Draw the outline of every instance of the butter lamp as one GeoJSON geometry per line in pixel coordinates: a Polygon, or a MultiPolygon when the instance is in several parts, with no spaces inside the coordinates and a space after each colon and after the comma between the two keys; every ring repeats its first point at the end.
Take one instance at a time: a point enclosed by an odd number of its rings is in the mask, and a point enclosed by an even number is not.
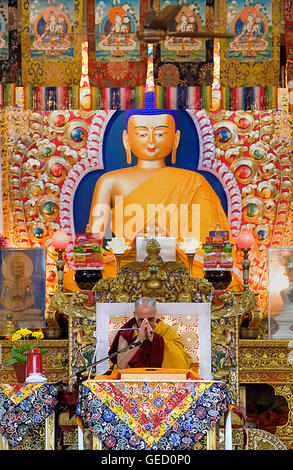
{"type": "Polygon", "coordinates": [[[249,271],[251,263],[249,259],[249,252],[255,242],[255,239],[253,234],[250,230],[246,229],[242,229],[239,233],[236,240],[237,247],[243,251],[242,267],[243,271],[243,289],[248,291],[249,287],[249,271]]]}
{"type": "Polygon", "coordinates": [[[117,272],[118,273],[120,269],[121,259],[122,256],[126,250],[130,248],[129,242],[125,241],[125,238],[119,238],[115,237],[111,239],[113,240],[108,241],[106,248],[112,251],[114,255],[116,260],[116,264],[117,272]]]}
{"type": "Polygon", "coordinates": [[[197,240],[197,238],[191,237],[185,237],[183,242],[179,242],[179,247],[184,251],[186,255],[188,260],[189,272],[190,277],[192,277],[192,270],[194,257],[197,250],[202,246],[200,241],[197,240]]]}
{"type": "Polygon", "coordinates": [[[67,234],[64,230],[60,229],[54,233],[54,234],[51,239],[51,244],[55,249],[58,255],[58,257],[56,261],[57,275],[58,284],[57,289],[59,290],[63,290],[63,286],[64,270],[65,262],[63,258],[63,254],[69,243],[69,239],[67,234]]]}

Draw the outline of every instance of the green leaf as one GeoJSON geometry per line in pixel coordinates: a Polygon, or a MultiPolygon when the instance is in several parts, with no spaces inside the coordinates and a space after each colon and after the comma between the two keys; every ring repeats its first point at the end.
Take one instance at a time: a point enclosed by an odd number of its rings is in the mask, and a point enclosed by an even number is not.
{"type": "Polygon", "coordinates": [[[13,358],[14,359],[10,359],[7,363],[7,365],[13,365],[13,364],[21,362],[23,363],[27,362],[25,360],[21,360],[13,358]]]}

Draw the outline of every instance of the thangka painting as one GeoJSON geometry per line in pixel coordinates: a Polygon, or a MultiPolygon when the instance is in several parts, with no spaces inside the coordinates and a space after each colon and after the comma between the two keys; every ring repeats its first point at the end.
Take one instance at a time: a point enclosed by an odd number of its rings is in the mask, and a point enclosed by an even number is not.
{"type": "MultiPolygon", "coordinates": [[[[209,39],[167,36],[162,43],[154,45],[153,60],[153,68],[156,98],[156,106],[169,109],[198,109],[210,107],[210,98],[209,89],[213,81],[213,40],[209,39]]],[[[170,0],[161,2],[161,10],[168,4],[178,4],[182,7],[168,27],[168,31],[184,33],[213,30],[214,7],[213,0],[180,1],[170,0]]]]}
{"type": "Polygon", "coordinates": [[[92,87],[108,87],[112,88],[144,86],[146,82],[147,66],[147,45],[139,42],[136,33],[140,29],[145,17],[147,6],[147,0],[128,0],[119,2],[115,0],[87,0],[88,51],[88,60],[89,82],[92,87]]]}
{"type": "Polygon", "coordinates": [[[257,5],[250,4],[243,8],[243,4],[228,0],[228,29],[235,34],[234,38],[228,40],[228,58],[242,61],[254,61],[261,62],[271,60],[272,56],[272,5],[271,1],[255,4],[257,5]]]}
{"type": "Polygon", "coordinates": [[[96,56],[98,61],[132,61],[139,60],[140,54],[140,45],[136,33],[139,28],[139,0],[133,0],[132,2],[118,3],[114,1],[105,3],[98,0],[95,1],[96,21],[96,56]]]}
{"type": "Polygon", "coordinates": [[[233,87],[238,87],[273,86],[278,84],[280,65],[279,41],[280,31],[280,13],[281,9],[279,0],[268,0],[254,1],[243,0],[235,2],[234,0],[220,0],[219,7],[220,22],[221,30],[236,34],[232,39],[221,39],[221,82],[222,86],[233,87]]]}
{"type": "Polygon", "coordinates": [[[22,75],[23,85],[50,86],[67,86],[79,83],[81,75],[81,38],[82,16],[82,1],[63,0],[62,2],[54,2],[50,0],[30,1],[21,0],[21,12],[22,32],[21,36],[22,48],[22,75]]]}
{"type": "Polygon", "coordinates": [[[9,54],[8,47],[8,0],[4,1],[0,1],[0,61],[7,59],[8,59],[9,54]]]}
{"type": "MultiPolygon", "coordinates": [[[[161,61],[164,62],[170,61],[181,62],[199,62],[205,60],[206,52],[206,43],[205,39],[197,38],[188,38],[167,36],[161,46],[161,61]]],[[[173,32],[190,32],[205,31],[206,2],[200,1],[199,2],[187,3],[184,2],[181,9],[169,26],[168,31],[173,32]]],[[[164,3],[176,5],[179,2],[175,1],[169,2],[169,1],[164,3]]]]}
{"type": "Polygon", "coordinates": [[[47,0],[32,3],[30,10],[30,34],[31,42],[30,53],[31,57],[37,57],[43,60],[54,60],[58,55],[61,60],[70,60],[74,54],[74,48],[72,31],[72,27],[74,20],[74,4],[72,1],[70,6],[61,4],[55,6],[49,5],[47,0]]]}
{"type": "Polygon", "coordinates": [[[45,314],[46,300],[45,296],[46,280],[46,248],[29,248],[25,249],[15,248],[0,248],[0,323],[2,324],[8,319],[12,320],[17,328],[43,328],[45,325],[45,314]]]}

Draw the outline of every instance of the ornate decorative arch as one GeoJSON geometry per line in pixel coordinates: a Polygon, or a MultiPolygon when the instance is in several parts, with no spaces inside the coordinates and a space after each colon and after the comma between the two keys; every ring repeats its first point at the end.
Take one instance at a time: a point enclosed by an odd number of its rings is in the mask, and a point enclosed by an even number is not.
{"type": "MultiPolygon", "coordinates": [[[[255,246],[251,252],[251,279],[253,288],[260,293],[259,297],[262,304],[266,304],[267,274],[267,250],[270,246],[277,247],[292,246],[292,187],[293,161],[287,144],[281,137],[277,127],[279,123],[273,112],[226,112],[210,113],[202,111],[188,111],[198,132],[200,147],[198,169],[213,173],[222,184],[227,196],[228,204],[228,215],[234,237],[242,225],[254,232],[256,240],[255,246]]],[[[31,112],[28,132],[20,136],[10,152],[9,174],[2,175],[9,180],[9,212],[6,206],[4,214],[8,213],[11,220],[11,239],[16,246],[47,246],[49,258],[53,260],[50,249],[50,239],[55,230],[62,226],[73,241],[74,229],[72,214],[74,195],[80,181],[87,173],[103,167],[102,145],[105,129],[114,112],[54,111],[50,113],[31,112]]],[[[67,255],[71,264],[73,242],[70,243],[67,255]]]]}
{"type": "MultiPolygon", "coordinates": [[[[88,172],[104,168],[103,163],[102,146],[104,133],[110,119],[115,112],[98,111],[93,118],[91,124],[89,131],[88,140],[87,157],[80,162],[76,163],[69,172],[64,182],[60,195],[60,225],[68,234],[70,240],[74,240],[75,234],[72,214],[74,195],[80,181],[88,172]]],[[[235,237],[238,233],[241,221],[241,195],[235,177],[228,167],[219,160],[215,160],[215,152],[214,131],[210,121],[205,111],[201,110],[196,112],[188,112],[193,121],[199,137],[199,169],[207,171],[215,175],[221,182],[225,190],[228,201],[228,216],[231,223],[232,232],[235,237]]],[[[73,241],[70,242],[67,253],[68,261],[71,264],[73,257],[73,241]]]]}

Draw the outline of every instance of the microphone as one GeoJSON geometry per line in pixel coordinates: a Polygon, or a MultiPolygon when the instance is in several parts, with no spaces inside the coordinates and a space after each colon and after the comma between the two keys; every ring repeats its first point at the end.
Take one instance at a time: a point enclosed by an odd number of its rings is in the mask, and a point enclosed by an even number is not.
{"type": "Polygon", "coordinates": [[[144,338],[146,339],[140,340],[131,344],[128,348],[128,349],[132,349],[138,346],[141,346],[144,342],[149,341],[149,338],[148,337],[144,338]]]}
{"type": "MultiPolygon", "coordinates": [[[[129,347],[129,349],[133,349],[134,347],[141,346],[144,342],[149,341],[149,338],[147,337],[142,340],[132,343],[129,347]]],[[[152,329],[150,332],[151,337],[154,333],[152,329]]]]}

